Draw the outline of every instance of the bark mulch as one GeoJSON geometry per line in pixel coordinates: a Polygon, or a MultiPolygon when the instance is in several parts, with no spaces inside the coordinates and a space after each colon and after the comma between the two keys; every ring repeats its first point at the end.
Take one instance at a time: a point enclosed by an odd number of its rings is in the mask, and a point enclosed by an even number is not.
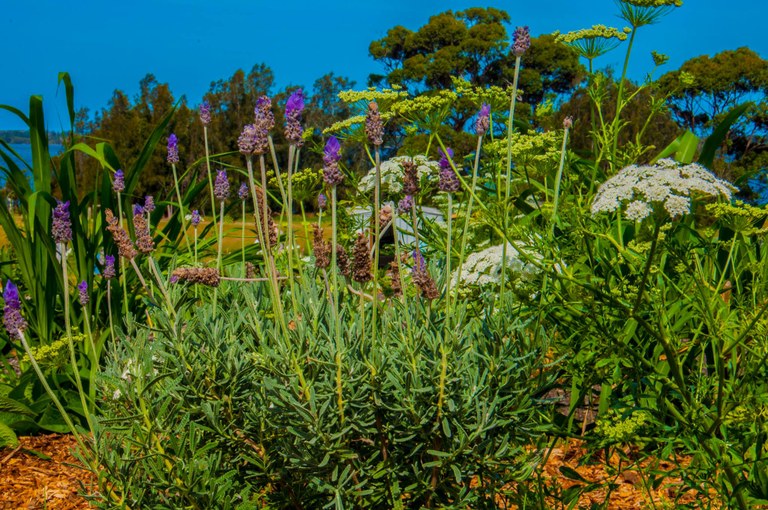
{"type": "MultiPolygon", "coordinates": [[[[76,510],[92,508],[81,495],[83,488],[93,487],[94,476],[80,467],[70,451],[77,447],[71,435],[53,435],[22,437],[20,447],[13,449],[0,449],[0,510],[13,509],[41,509],[76,510]],[[42,456],[34,455],[31,451],[39,452],[42,456]]],[[[614,468],[606,468],[605,462],[585,463],[584,458],[587,453],[580,441],[573,440],[554,447],[541,469],[548,487],[564,489],[580,484],[584,486],[589,484],[574,479],[573,470],[586,481],[604,486],[580,495],[576,508],[588,508],[609,498],[608,508],[619,510],[655,508],[672,508],[684,502],[696,507],[698,495],[686,490],[680,479],[669,475],[654,489],[648,486],[647,472],[663,473],[673,467],[672,463],[650,459],[618,471],[618,458],[612,458],[608,464],[614,468]],[[603,488],[615,483],[615,488],[610,492],[603,488]]],[[[554,508],[561,507],[554,501],[547,501],[554,508]]],[[[500,500],[500,508],[511,508],[500,500]]],[[[689,460],[683,458],[676,461],[684,464],[689,460]]]]}

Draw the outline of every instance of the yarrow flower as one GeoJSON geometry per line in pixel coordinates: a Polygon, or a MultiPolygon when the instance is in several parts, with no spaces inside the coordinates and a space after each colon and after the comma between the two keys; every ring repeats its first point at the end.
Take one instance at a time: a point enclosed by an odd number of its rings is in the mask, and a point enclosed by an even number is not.
{"type": "Polygon", "coordinates": [[[286,104],[285,111],[286,126],[285,127],[285,136],[290,145],[294,145],[300,147],[303,143],[302,135],[303,131],[301,124],[301,116],[304,109],[304,97],[302,89],[300,88],[291,94],[286,104]]]}
{"type": "Polygon", "coordinates": [[[89,301],[88,286],[87,282],[84,280],[79,284],[77,286],[78,291],[79,295],[78,298],[81,305],[83,306],[87,305],[89,301]]]}
{"type": "Polygon", "coordinates": [[[121,193],[125,190],[124,172],[119,168],[115,173],[113,179],[113,190],[117,193],[121,193]]]}
{"type": "Polygon", "coordinates": [[[103,270],[102,275],[105,279],[111,279],[115,278],[116,274],[115,263],[115,257],[111,255],[105,255],[105,265],[103,270]]]}
{"type": "Polygon", "coordinates": [[[65,244],[72,240],[72,231],[69,208],[70,204],[70,201],[62,202],[59,201],[56,206],[53,212],[52,226],[51,235],[56,243],[63,243],[65,244]]]}
{"type": "Polygon", "coordinates": [[[476,132],[478,136],[482,136],[486,134],[490,127],[490,105],[486,103],[483,103],[475,124],[476,132]]]}
{"type": "Polygon", "coordinates": [[[217,172],[214,187],[214,196],[218,199],[222,201],[226,200],[229,195],[230,191],[230,185],[227,176],[226,170],[220,168],[217,172]]]}
{"type": "Polygon", "coordinates": [[[246,200],[249,194],[248,185],[244,182],[242,182],[240,187],[238,191],[238,197],[242,200],[246,200]]]}
{"type": "Polygon", "coordinates": [[[513,34],[513,38],[512,51],[516,57],[521,57],[529,48],[531,43],[530,40],[529,26],[522,26],[516,28],[513,34]]]}
{"type": "Polygon", "coordinates": [[[624,208],[624,216],[630,220],[641,221],[654,212],[667,215],[674,219],[689,213],[692,198],[705,197],[731,199],[732,195],[737,189],[728,182],[718,178],[705,168],[697,163],[682,165],[671,159],[662,159],[654,165],[632,165],[623,169],[616,175],[601,185],[595,197],[591,209],[593,215],[602,212],[614,212],[624,208]]]}
{"type": "Polygon", "coordinates": [[[206,127],[211,121],[211,107],[208,101],[203,101],[199,108],[199,112],[201,121],[206,127]]]}
{"type": "Polygon", "coordinates": [[[196,227],[200,224],[202,218],[197,209],[196,209],[192,211],[191,216],[191,224],[196,227]]]}
{"type": "Polygon", "coordinates": [[[368,107],[365,123],[365,130],[368,140],[375,146],[381,146],[383,142],[383,124],[376,101],[370,101],[368,107]]]}
{"type": "Polygon", "coordinates": [[[177,136],[173,133],[168,137],[167,148],[167,162],[173,164],[179,163],[178,142],[177,136]]]}
{"type": "Polygon", "coordinates": [[[3,298],[5,302],[3,318],[3,322],[6,329],[12,339],[20,339],[20,333],[27,329],[27,323],[21,314],[21,302],[17,286],[10,280],[8,280],[3,294],[3,298]]]}
{"type": "Polygon", "coordinates": [[[327,141],[324,149],[323,160],[324,161],[323,174],[324,182],[330,186],[336,186],[341,183],[343,179],[343,175],[340,170],[338,163],[341,158],[341,146],[337,138],[333,136],[330,136],[327,141]]]}
{"type": "Polygon", "coordinates": [[[440,191],[447,192],[457,192],[460,188],[460,183],[456,175],[451,166],[451,161],[454,154],[451,148],[447,148],[447,154],[440,150],[439,151],[441,158],[439,163],[440,167],[440,173],[438,187],[440,191]]]}

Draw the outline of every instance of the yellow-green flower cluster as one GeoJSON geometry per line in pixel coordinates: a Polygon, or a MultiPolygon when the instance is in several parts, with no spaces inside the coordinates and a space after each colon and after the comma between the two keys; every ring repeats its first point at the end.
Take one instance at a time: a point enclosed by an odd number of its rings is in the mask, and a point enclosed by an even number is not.
{"type": "Polygon", "coordinates": [[[557,42],[561,42],[569,44],[585,39],[595,39],[597,38],[610,39],[614,38],[620,41],[627,40],[627,35],[632,30],[626,27],[622,31],[613,27],[609,27],[600,24],[586,29],[582,29],[564,34],[557,32],[554,33],[557,42]]]}
{"type": "MultiPolygon", "coordinates": [[[[49,344],[30,348],[32,355],[40,366],[59,366],[66,361],[68,353],[68,339],[64,337],[49,344]]],[[[82,334],[72,335],[72,340],[74,343],[83,342],[86,336],[82,334]]],[[[25,362],[30,362],[28,355],[25,355],[21,360],[25,362]]]]}
{"type": "Polygon", "coordinates": [[[392,88],[379,90],[374,87],[361,91],[357,91],[351,90],[343,91],[338,94],[339,99],[347,103],[365,102],[366,103],[373,101],[381,102],[384,101],[393,101],[409,96],[408,92],[400,90],[399,86],[393,86],[392,88]]]}
{"type": "MultiPolygon", "coordinates": [[[[491,105],[491,111],[500,111],[505,108],[508,109],[513,91],[511,87],[504,88],[499,86],[481,87],[473,86],[467,79],[460,77],[452,77],[452,83],[456,93],[460,97],[480,106],[483,102],[491,105]]],[[[525,92],[518,87],[517,91],[519,96],[525,92]]]]}
{"type": "MultiPolygon", "coordinates": [[[[560,157],[559,145],[562,141],[562,132],[554,130],[545,132],[519,133],[512,133],[512,161],[517,166],[527,166],[531,172],[531,167],[541,168],[543,172],[551,168],[555,168],[560,157]]],[[[506,139],[498,139],[484,144],[484,150],[489,157],[506,159],[507,149],[506,139]]],[[[531,176],[538,176],[537,172],[533,171],[531,176]]]]}
{"type": "Polygon", "coordinates": [[[722,224],[737,232],[740,232],[746,235],[759,234],[765,233],[768,219],[768,211],[760,207],[756,207],[739,201],[732,203],[717,203],[707,204],[706,211],[722,224]]]}
{"type": "Polygon", "coordinates": [[[628,417],[620,418],[615,412],[611,411],[606,418],[597,420],[595,432],[614,443],[622,443],[635,439],[641,429],[649,420],[648,412],[642,411],[632,411],[628,417]]]}
{"type": "Polygon", "coordinates": [[[451,108],[458,98],[458,95],[453,90],[442,90],[434,94],[424,95],[400,100],[393,103],[390,108],[391,112],[396,115],[409,120],[424,119],[437,112],[445,112],[449,113],[451,108]]]}
{"type": "MultiPolygon", "coordinates": [[[[341,133],[354,130],[356,128],[364,125],[366,117],[365,115],[356,115],[335,123],[323,130],[323,134],[328,134],[341,133]]],[[[382,112],[381,117],[382,121],[390,120],[394,116],[392,112],[382,112]]]]}

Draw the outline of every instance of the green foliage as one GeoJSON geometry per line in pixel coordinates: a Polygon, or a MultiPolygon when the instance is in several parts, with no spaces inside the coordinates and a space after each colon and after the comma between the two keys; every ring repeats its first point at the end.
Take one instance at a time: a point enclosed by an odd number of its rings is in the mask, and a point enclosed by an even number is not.
{"type": "MultiPolygon", "coordinates": [[[[447,508],[486,507],[505,483],[531,473],[537,458],[522,447],[538,440],[549,408],[537,399],[551,382],[552,375],[540,369],[547,349],[547,337],[522,323],[507,320],[503,309],[473,318],[457,307],[461,334],[443,343],[444,314],[424,308],[419,300],[393,301],[383,312],[380,335],[374,344],[361,328],[360,316],[345,315],[341,343],[333,335],[333,316],[316,284],[306,280],[299,288],[297,319],[287,338],[267,315],[271,310],[258,288],[236,284],[219,290],[223,307],[213,319],[211,307],[198,308],[183,327],[161,316],[153,332],[134,324],[108,361],[102,385],[104,424],[97,437],[97,447],[112,484],[129,507],[179,507],[195,503],[203,507],[234,508],[258,496],[276,506],[417,507],[427,504],[447,508]],[[441,378],[441,355],[447,359],[447,377],[441,378]],[[422,317],[408,326],[404,316],[422,317]],[[480,485],[469,490],[473,479],[480,485]]],[[[190,296],[174,293],[183,304],[190,296]]]]}

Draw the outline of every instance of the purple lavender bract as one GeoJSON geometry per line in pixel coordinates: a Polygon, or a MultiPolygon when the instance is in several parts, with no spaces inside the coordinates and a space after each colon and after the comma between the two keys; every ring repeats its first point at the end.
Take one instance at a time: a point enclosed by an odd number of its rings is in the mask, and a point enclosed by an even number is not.
{"type": "Polygon", "coordinates": [[[207,126],[211,121],[211,116],[210,105],[207,101],[203,101],[199,108],[200,118],[203,125],[207,126]]]}
{"type": "Polygon", "coordinates": [[[342,182],[343,176],[339,168],[338,163],[341,158],[341,147],[337,138],[333,136],[330,136],[327,141],[324,149],[323,160],[324,161],[323,174],[324,181],[331,186],[336,186],[342,182]]]}
{"type": "Polygon", "coordinates": [[[53,215],[51,235],[56,243],[63,243],[65,244],[72,240],[72,233],[69,207],[71,202],[68,201],[64,202],[59,202],[53,211],[53,215]]]}
{"type": "Polygon", "coordinates": [[[447,154],[439,150],[441,157],[439,162],[440,170],[438,187],[440,191],[447,192],[457,192],[460,188],[460,183],[451,165],[450,159],[452,159],[454,154],[451,148],[447,148],[447,154]]]}
{"type": "Polygon", "coordinates": [[[134,204],[133,207],[133,215],[140,215],[144,213],[144,209],[142,205],[140,204],[134,204]]]}
{"type": "Polygon", "coordinates": [[[275,123],[274,112],[273,114],[271,99],[265,95],[258,98],[254,112],[255,120],[256,124],[261,124],[263,128],[269,131],[274,127],[275,123]]]}
{"type": "Polygon", "coordinates": [[[238,191],[238,197],[242,200],[246,200],[249,194],[248,185],[244,182],[242,182],[240,187],[238,191]]]}
{"type": "Polygon", "coordinates": [[[172,133],[168,138],[167,147],[167,162],[173,164],[179,163],[178,144],[178,140],[175,134],[172,133]]]}
{"type": "Polygon", "coordinates": [[[251,124],[248,124],[244,126],[238,140],[238,148],[241,153],[247,155],[253,154],[256,148],[258,132],[255,125],[251,124]]]}
{"type": "Polygon", "coordinates": [[[217,172],[214,187],[214,196],[218,199],[222,201],[226,199],[229,195],[230,191],[230,184],[228,180],[226,170],[220,168],[217,172]]]}
{"type": "Polygon", "coordinates": [[[150,213],[154,211],[155,209],[155,205],[153,196],[149,195],[146,195],[144,203],[143,208],[145,212],[150,213]]]}
{"type": "Polygon", "coordinates": [[[193,210],[191,214],[191,222],[193,226],[197,227],[201,221],[202,219],[200,215],[198,210],[193,210]]]}
{"type": "Polygon", "coordinates": [[[110,255],[105,255],[105,265],[104,270],[102,274],[105,279],[111,279],[116,276],[115,263],[115,257],[110,255]]]}
{"type": "Polygon", "coordinates": [[[3,322],[6,329],[12,339],[19,339],[21,334],[27,327],[27,323],[21,314],[21,304],[18,289],[12,281],[8,279],[3,295],[5,303],[4,308],[3,322]]]}
{"type": "Polygon", "coordinates": [[[89,301],[88,286],[87,282],[84,279],[77,287],[79,294],[78,298],[81,305],[83,306],[87,305],[89,301]]]}
{"type": "Polygon", "coordinates": [[[399,211],[406,213],[411,211],[413,207],[414,203],[412,195],[407,195],[399,201],[398,205],[399,211]]]}
{"type": "Polygon", "coordinates": [[[512,51],[516,57],[521,57],[529,48],[531,43],[530,40],[530,34],[528,25],[516,28],[513,34],[513,40],[512,51]]]}
{"type": "Polygon", "coordinates": [[[325,194],[321,193],[320,193],[317,198],[318,209],[324,209],[327,207],[327,198],[325,194]]]}
{"type": "Polygon", "coordinates": [[[478,136],[482,136],[486,134],[490,127],[490,105],[486,103],[483,103],[476,122],[476,132],[478,136]]]}
{"type": "Polygon", "coordinates": [[[381,146],[383,142],[383,125],[377,103],[371,100],[368,105],[365,124],[365,130],[368,140],[375,146],[381,146]]]}
{"type": "Polygon", "coordinates": [[[304,107],[304,98],[302,89],[298,89],[291,94],[286,104],[285,113],[286,122],[285,131],[285,135],[290,145],[300,147],[303,143],[302,137],[303,131],[301,124],[301,117],[304,107]]]}
{"type": "Polygon", "coordinates": [[[120,168],[115,173],[113,179],[113,190],[117,193],[121,193],[125,190],[124,173],[120,168]]]}

